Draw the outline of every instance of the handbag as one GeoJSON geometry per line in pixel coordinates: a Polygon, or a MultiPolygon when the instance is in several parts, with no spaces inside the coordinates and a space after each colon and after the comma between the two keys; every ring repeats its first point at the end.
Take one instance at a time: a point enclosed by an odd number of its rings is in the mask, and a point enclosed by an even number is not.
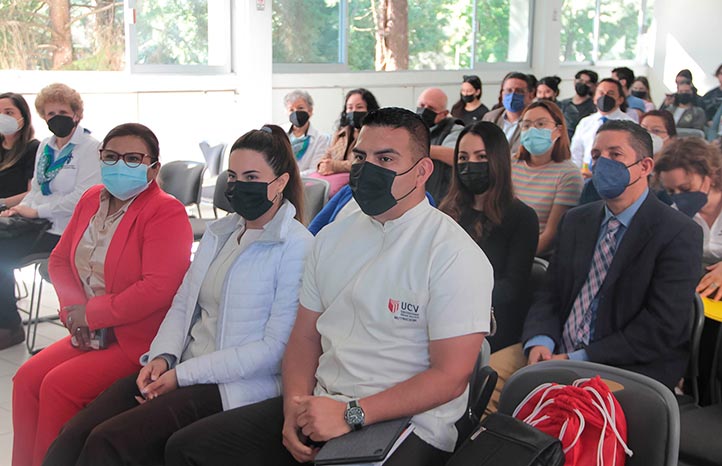
{"type": "Polygon", "coordinates": [[[529,425],[513,417],[500,413],[493,413],[483,420],[475,431],[451,457],[445,466],[563,466],[565,459],[560,440],[552,437],[529,425]]]}
{"type": "Polygon", "coordinates": [[[48,219],[42,218],[29,218],[18,216],[12,216],[10,217],[0,217],[0,240],[5,240],[23,237],[34,234],[38,237],[50,228],[52,224],[48,219]]]}

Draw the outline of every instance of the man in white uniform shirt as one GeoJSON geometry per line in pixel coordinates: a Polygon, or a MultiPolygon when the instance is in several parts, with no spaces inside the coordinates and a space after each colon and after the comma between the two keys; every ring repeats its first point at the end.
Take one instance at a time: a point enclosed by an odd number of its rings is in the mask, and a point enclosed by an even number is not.
{"type": "Polygon", "coordinates": [[[576,130],[571,142],[571,160],[580,167],[585,178],[591,177],[591,152],[595,139],[597,131],[602,124],[609,120],[628,120],[633,121],[631,117],[622,111],[621,107],[625,104],[626,95],[622,86],[616,79],[607,78],[600,81],[597,87],[594,98],[598,111],[582,119],[577,126],[576,130]]]}
{"type": "Polygon", "coordinates": [[[493,271],[484,253],[452,219],[429,205],[424,186],[434,167],[429,155],[429,133],[421,118],[406,109],[386,108],[367,114],[354,150],[355,160],[350,176],[350,185],[361,210],[328,225],[318,234],[314,248],[307,259],[297,318],[283,360],[283,396],[214,416],[191,431],[169,441],[166,453],[178,448],[166,464],[217,464],[221,463],[291,465],[312,461],[318,451],[316,444],[381,421],[411,416],[415,430],[384,464],[444,465],[458,438],[454,424],[464,413],[468,397],[468,381],[485,334],[489,331],[493,271]]]}

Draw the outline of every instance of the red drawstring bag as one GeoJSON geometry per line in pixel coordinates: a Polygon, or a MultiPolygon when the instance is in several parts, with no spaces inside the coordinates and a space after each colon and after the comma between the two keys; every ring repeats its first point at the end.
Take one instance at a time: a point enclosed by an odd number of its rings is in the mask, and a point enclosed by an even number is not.
{"type": "Polygon", "coordinates": [[[560,439],[565,455],[565,466],[624,466],[625,455],[633,456],[626,443],[627,433],[626,419],[619,403],[599,376],[590,379],[581,379],[574,381],[572,385],[561,385],[553,383],[542,384],[530,393],[517,407],[513,416],[549,435],[560,439]]]}

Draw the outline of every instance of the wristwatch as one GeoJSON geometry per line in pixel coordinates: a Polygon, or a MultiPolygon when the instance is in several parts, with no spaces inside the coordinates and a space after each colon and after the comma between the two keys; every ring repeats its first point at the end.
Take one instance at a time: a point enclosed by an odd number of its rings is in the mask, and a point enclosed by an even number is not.
{"type": "Polygon", "coordinates": [[[352,400],[348,402],[344,415],[344,418],[346,422],[351,428],[354,431],[361,429],[363,427],[365,419],[365,414],[362,408],[358,404],[358,400],[352,400]]]}

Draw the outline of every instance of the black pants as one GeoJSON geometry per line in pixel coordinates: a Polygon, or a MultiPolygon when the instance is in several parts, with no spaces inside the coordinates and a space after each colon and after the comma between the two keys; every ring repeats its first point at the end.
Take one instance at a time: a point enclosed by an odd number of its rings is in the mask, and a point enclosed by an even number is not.
{"type": "Polygon", "coordinates": [[[43,463],[48,466],[79,465],[146,465],[163,464],[163,456],[166,442],[173,433],[203,418],[223,411],[218,385],[197,385],[182,387],[141,405],[133,398],[139,394],[136,384],[137,374],[117,381],[67,423],[49,449],[43,463]]]}
{"type": "MultiPolygon", "coordinates": [[[[165,466],[191,465],[275,466],[299,465],[282,444],[283,402],[280,396],[265,401],[220,413],[204,419],[173,434],[166,444],[165,466]]],[[[386,462],[384,466],[442,466],[448,459],[451,454],[437,449],[411,434],[386,462]]]]}
{"type": "Polygon", "coordinates": [[[20,264],[20,260],[27,255],[52,251],[59,240],[60,236],[43,232],[39,237],[35,234],[17,238],[0,240],[0,328],[9,329],[19,327],[21,319],[17,311],[15,292],[15,284],[13,270],[20,264]]]}

